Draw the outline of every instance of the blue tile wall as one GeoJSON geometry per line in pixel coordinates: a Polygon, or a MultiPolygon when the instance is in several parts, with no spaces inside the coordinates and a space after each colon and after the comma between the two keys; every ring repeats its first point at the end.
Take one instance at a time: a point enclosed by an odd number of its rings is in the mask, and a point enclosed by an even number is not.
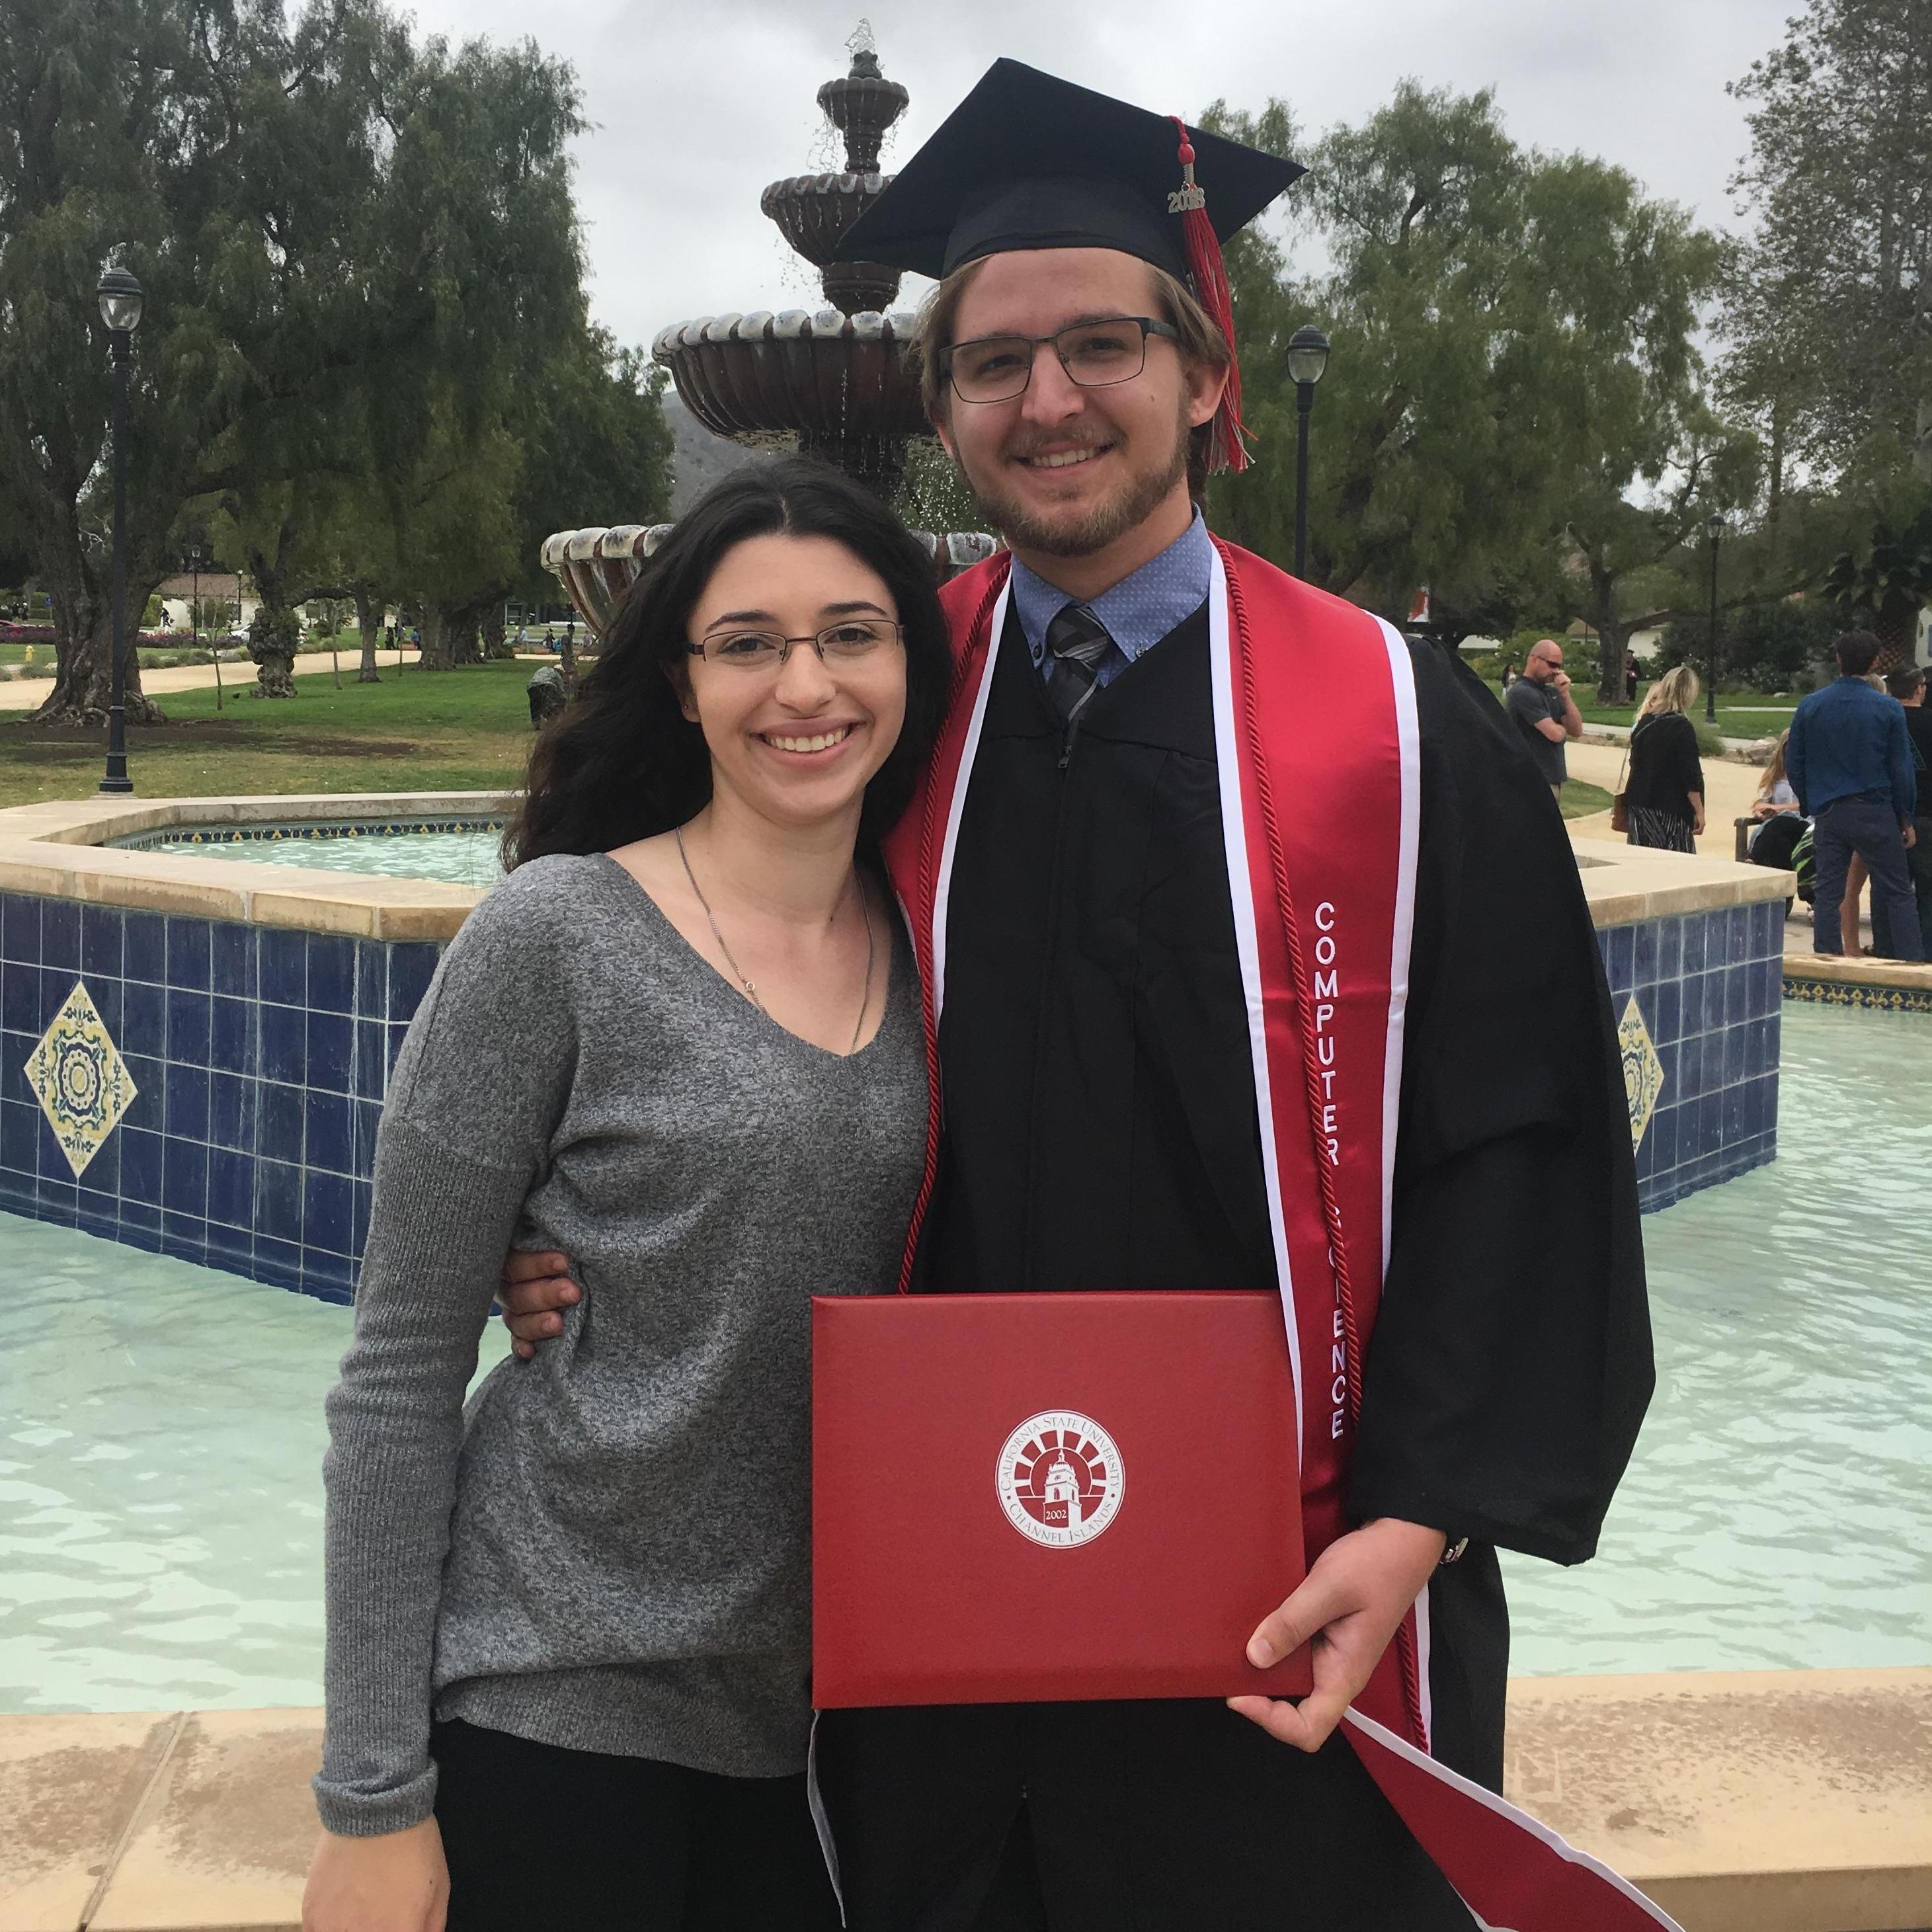
{"type": "Polygon", "coordinates": [[[1784,902],[1774,900],[1604,929],[1598,936],[1617,1019],[1634,997],[1664,1070],[1663,1089],[1636,1154],[1640,1206],[1650,1212],[1770,1160],[1775,1155],[1784,928],[1784,902]]]}
{"type": "MultiPolygon", "coordinates": [[[[396,1053],[440,956],[439,946],[372,941],[0,894],[0,1209],[45,1218],[337,1300],[349,1298],[367,1228],[376,1126],[396,1053]],[[26,1082],[24,1063],[78,979],[85,983],[140,1089],[134,1106],[76,1182],[26,1082]]],[[[1640,1205],[1648,1212],[1771,1160],[1775,1153],[1784,907],[1774,901],[1604,929],[1598,935],[1617,1016],[1634,996],[1664,1070],[1663,1090],[1636,1155],[1640,1205]]]]}
{"type": "Polygon", "coordinates": [[[0,893],[0,1206],[339,1301],[349,1298],[367,1228],[376,1131],[395,1053],[441,954],[438,945],[371,941],[0,893]],[[76,1181],[26,1080],[25,1063],[77,980],[84,982],[140,1090],[133,1106],[76,1181]]]}

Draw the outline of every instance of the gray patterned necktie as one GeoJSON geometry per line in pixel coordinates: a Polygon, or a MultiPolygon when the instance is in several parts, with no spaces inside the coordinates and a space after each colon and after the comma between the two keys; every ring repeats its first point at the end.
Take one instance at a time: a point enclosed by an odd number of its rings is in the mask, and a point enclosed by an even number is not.
{"type": "Polygon", "coordinates": [[[1045,640],[1051,661],[1047,684],[1048,694],[1064,724],[1071,724],[1094,692],[1097,668],[1114,640],[1088,606],[1077,604],[1066,605],[1050,622],[1045,640]]]}

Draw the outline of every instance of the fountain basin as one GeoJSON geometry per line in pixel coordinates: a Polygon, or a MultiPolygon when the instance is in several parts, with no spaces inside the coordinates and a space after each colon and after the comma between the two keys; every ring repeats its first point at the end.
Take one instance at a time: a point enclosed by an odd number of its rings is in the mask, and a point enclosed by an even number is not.
{"type": "Polygon", "coordinates": [[[681,398],[699,421],[718,435],[742,441],[796,434],[800,452],[823,458],[887,495],[898,483],[908,439],[930,434],[916,376],[907,364],[904,350],[914,336],[916,319],[910,312],[866,310],[853,316],[830,307],[814,313],[759,311],[700,318],[667,328],[653,342],[652,358],[670,370],[681,398]]]}
{"type": "MultiPolygon", "coordinates": [[[[540,552],[542,565],[556,574],[591,631],[600,638],[605,634],[631,584],[674,525],[663,524],[589,527],[554,534],[545,540],[540,552]]],[[[926,550],[941,583],[992,554],[995,540],[982,532],[910,532],[926,550]]]]}

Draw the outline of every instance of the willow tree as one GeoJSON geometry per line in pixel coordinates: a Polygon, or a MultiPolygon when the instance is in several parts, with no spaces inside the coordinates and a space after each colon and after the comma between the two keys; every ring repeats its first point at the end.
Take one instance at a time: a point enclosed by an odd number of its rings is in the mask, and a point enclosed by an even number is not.
{"type": "MultiPolygon", "coordinates": [[[[1304,152],[1311,173],[1289,193],[1295,230],[1315,243],[1321,266],[1297,276],[1284,248],[1258,236],[1230,251],[1249,418],[1258,436],[1256,466],[1215,486],[1217,524],[1232,536],[1278,559],[1292,554],[1297,394],[1285,365],[1287,339],[1304,322],[1318,322],[1334,344],[1312,418],[1309,562],[1312,580],[1402,617],[1424,586],[1444,633],[1538,618],[1563,595],[1573,517],[1608,493],[1618,499],[1669,470],[1701,406],[1695,327],[1718,272],[1718,244],[1672,205],[1647,196],[1626,172],[1591,158],[1526,152],[1510,138],[1487,92],[1460,96],[1407,84],[1360,126],[1337,128],[1304,152]]],[[[1286,152],[1296,146],[1288,112],[1278,104],[1258,120],[1221,115],[1231,130],[1286,152]]]]}
{"type": "Polygon", "coordinates": [[[1732,187],[1755,219],[1751,240],[1737,254],[1723,320],[1730,352],[1724,372],[1730,396],[1760,419],[1772,451],[1774,506],[1792,466],[1892,497],[1904,476],[1932,486],[1932,0],[1813,0],[1788,23],[1784,44],[1757,62],[1729,91],[1748,105],[1751,147],[1732,187]]]}

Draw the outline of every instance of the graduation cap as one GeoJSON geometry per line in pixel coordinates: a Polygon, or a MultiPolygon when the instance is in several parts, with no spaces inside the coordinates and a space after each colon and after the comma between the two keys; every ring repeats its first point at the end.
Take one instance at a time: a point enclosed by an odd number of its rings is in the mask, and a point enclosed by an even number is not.
{"type": "MultiPolygon", "coordinates": [[[[1048,248],[1100,248],[1124,251],[1192,284],[1196,297],[1233,345],[1232,304],[1220,244],[1255,218],[1305,170],[1299,166],[1003,58],[998,60],[840,241],[839,259],[880,262],[938,278],[992,254],[1048,248]]],[[[1214,436],[1216,465],[1244,469],[1238,369],[1232,368],[1214,436]]]]}

